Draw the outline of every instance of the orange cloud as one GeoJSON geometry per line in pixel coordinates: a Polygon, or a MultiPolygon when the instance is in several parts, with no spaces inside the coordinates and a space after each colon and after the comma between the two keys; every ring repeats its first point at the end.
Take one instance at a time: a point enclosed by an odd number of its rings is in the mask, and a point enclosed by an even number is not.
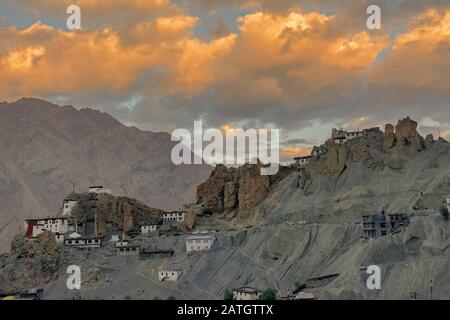
{"type": "Polygon", "coordinates": [[[284,158],[291,158],[299,156],[307,156],[311,155],[312,148],[294,147],[285,147],[280,150],[280,155],[284,158]]]}
{"type": "Polygon", "coordinates": [[[265,101],[269,101],[273,98],[286,102],[296,100],[300,97],[314,94],[332,84],[345,83],[347,79],[364,78],[369,67],[373,65],[380,52],[385,49],[388,43],[388,36],[371,35],[366,32],[344,36],[337,35],[333,36],[331,31],[337,26],[335,17],[313,12],[309,13],[295,12],[284,14],[276,14],[268,12],[258,12],[238,18],[239,34],[232,49],[223,61],[216,68],[221,75],[218,79],[220,83],[228,84],[229,93],[224,93],[224,99],[232,100],[233,95],[239,97],[236,102],[259,103],[262,95],[265,101]],[[245,90],[245,98],[240,94],[240,90],[245,90]],[[260,86],[267,87],[267,90],[262,90],[260,86]]]}
{"type": "Polygon", "coordinates": [[[414,89],[427,88],[433,92],[440,91],[449,93],[450,87],[450,79],[448,70],[450,58],[449,54],[450,34],[450,11],[445,11],[429,10],[416,18],[407,32],[398,36],[394,41],[392,50],[386,60],[375,70],[371,79],[372,83],[394,86],[409,87],[414,89]]]}

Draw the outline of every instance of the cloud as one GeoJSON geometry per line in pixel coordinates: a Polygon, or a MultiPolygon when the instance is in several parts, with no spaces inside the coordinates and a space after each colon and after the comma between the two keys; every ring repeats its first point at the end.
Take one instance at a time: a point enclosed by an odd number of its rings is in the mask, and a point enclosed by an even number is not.
{"type": "Polygon", "coordinates": [[[148,129],[161,130],[192,125],[194,119],[203,119],[209,127],[230,124],[251,127],[271,126],[292,132],[322,123],[339,122],[350,128],[360,128],[407,115],[417,119],[428,117],[437,121],[449,123],[450,79],[450,9],[441,1],[391,1],[370,1],[382,5],[383,31],[369,31],[365,29],[367,1],[338,1],[320,0],[288,1],[198,1],[175,4],[167,0],[119,0],[115,1],[81,0],[77,2],[82,8],[83,30],[74,32],[64,30],[66,7],[74,1],[26,0],[19,2],[7,1],[13,6],[46,23],[37,21],[25,28],[4,21],[0,23],[0,100],[10,100],[24,96],[63,98],[69,103],[87,106],[95,105],[125,121],[148,129]],[[214,13],[217,25],[209,29],[212,37],[201,37],[196,33],[201,26],[205,16],[193,14],[192,7],[214,13]],[[239,12],[232,29],[218,12],[225,6],[239,12]],[[54,18],[62,24],[50,23],[54,18]]]}
{"type": "Polygon", "coordinates": [[[311,155],[311,148],[293,147],[282,147],[280,151],[280,157],[281,161],[292,161],[294,157],[304,156],[308,156],[311,155]]]}
{"type": "Polygon", "coordinates": [[[416,116],[421,117],[427,116],[440,121],[450,121],[449,103],[450,99],[450,11],[439,10],[429,10],[415,18],[407,32],[399,35],[394,39],[392,49],[387,57],[371,74],[370,83],[374,93],[385,93],[376,99],[376,108],[394,106],[399,109],[408,110],[416,116]]]}

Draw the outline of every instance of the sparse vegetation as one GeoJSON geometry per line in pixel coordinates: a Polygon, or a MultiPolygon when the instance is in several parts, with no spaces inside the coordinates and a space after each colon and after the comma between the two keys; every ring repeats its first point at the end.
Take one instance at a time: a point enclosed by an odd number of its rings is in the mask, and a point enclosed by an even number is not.
{"type": "Polygon", "coordinates": [[[168,297],[168,300],[176,300],[176,297],[172,295],[168,297]]]}
{"type": "Polygon", "coordinates": [[[261,295],[260,300],[276,300],[276,290],[271,288],[264,290],[262,294],[261,295]]]}
{"type": "Polygon", "coordinates": [[[224,300],[231,301],[229,300],[234,300],[234,297],[232,292],[228,290],[225,290],[224,296],[224,300]]]}
{"type": "Polygon", "coordinates": [[[441,214],[444,219],[444,220],[448,220],[449,218],[449,211],[448,209],[445,205],[441,207],[440,212],[441,214]]]}

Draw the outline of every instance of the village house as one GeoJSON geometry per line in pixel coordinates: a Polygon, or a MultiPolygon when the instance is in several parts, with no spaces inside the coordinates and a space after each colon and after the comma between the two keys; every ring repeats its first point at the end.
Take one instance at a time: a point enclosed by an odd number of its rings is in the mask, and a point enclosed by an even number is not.
{"type": "Polygon", "coordinates": [[[168,271],[167,270],[163,271],[159,271],[158,273],[158,277],[159,281],[177,281],[178,279],[181,275],[181,271],[179,270],[172,270],[168,271]]]}
{"type": "Polygon", "coordinates": [[[153,259],[158,258],[169,258],[174,255],[174,250],[172,249],[154,249],[148,250],[150,249],[144,249],[146,250],[141,250],[139,254],[141,260],[153,259]]]}
{"type": "Polygon", "coordinates": [[[314,146],[312,150],[311,155],[314,157],[319,157],[326,154],[326,148],[321,146],[319,148],[318,146],[314,146]]]}
{"type": "Polygon", "coordinates": [[[165,223],[184,222],[185,220],[185,216],[186,212],[184,211],[171,211],[173,212],[168,212],[163,214],[163,222],[165,223]]]}
{"type": "Polygon", "coordinates": [[[26,219],[25,222],[26,237],[30,238],[34,238],[46,230],[59,235],[66,233],[68,230],[68,219],[65,217],[58,217],[54,218],[50,218],[30,219],[26,219]]]}
{"type": "Polygon", "coordinates": [[[72,211],[77,204],[78,201],[75,199],[68,198],[63,201],[63,205],[62,216],[66,217],[71,216],[72,211]]]}
{"type": "Polygon", "coordinates": [[[360,130],[354,131],[347,131],[340,129],[333,128],[332,131],[331,138],[334,142],[336,144],[342,144],[359,137],[365,136],[364,131],[358,131],[360,130]]]}
{"type": "Polygon", "coordinates": [[[105,188],[102,186],[91,186],[88,188],[88,192],[91,193],[99,194],[106,193],[111,193],[111,191],[110,190],[105,188]]]}
{"type": "Polygon", "coordinates": [[[118,247],[124,247],[128,246],[129,242],[128,240],[122,239],[124,240],[120,240],[116,241],[115,246],[118,247]]]}
{"type": "Polygon", "coordinates": [[[346,139],[348,140],[352,140],[356,138],[364,136],[364,133],[365,132],[357,130],[359,131],[352,131],[346,132],[346,139]]]}
{"type": "Polygon", "coordinates": [[[146,226],[141,226],[141,230],[140,228],[141,234],[146,234],[157,231],[157,225],[144,225],[146,226]]]}
{"type": "Polygon", "coordinates": [[[363,215],[363,232],[366,239],[372,238],[376,238],[390,234],[394,233],[400,229],[400,228],[408,226],[409,222],[409,218],[407,214],[403,213],[393,214],[386,214],[383,212],[379,214],[369,215],[363,215]]]}
{"type": "Polygon", "coordinates": [[[303,168],[308,164],[310,163],[312,157],[310,156],[303,156],[301,157],[296,157],[294,158],[294,162],[298,169],[299,168],[303,168]]]}
{"type": "Polygon", "coordinates": [[[69,237],[64,240],[64,246],[70,248],[85,249],[100,248],[101,246],[101,238],[95,237],[83,237],[77,233],[75,232],[68,236],[69,237]]]}
{"type": "Polygon", "coordinates": [[[298,292],[296,293],[291,293],[287,295],[280,298],[282,300],[315,300],[315,296],[313,293],[309,292],[298,292]]]}
{"type": "Polygon", "coordinates": [[[446,195],[448,196],[444,196],[443,199],[443,205],[446,206],[450,213],[450,195],[446,195]]]}
{"type": "Polygon", "coordinates": [[[205,236],[200,235],[196,236],[191,236],[186,239],[186,251],[187,253],[199,251],[206,251],[211,249],[213,245],[215,240],[215,236],[211,235],[203,235],[205,236]]]}
{"type": "Polygon", "coordinates": [[[259,300],[259,299],[261,295],[261,291],[257,289],[250,287],[240,287],[242,288],[237,288],[232,290],[233,292],[233,299],[236,300],[259,300]]]}
{"type": "Polygon", "coordinates": [[[128,245],[124,246],[116,246],[116,254],[122,256],[139,255],[140,251],[140,246],[132,245],[128,245]]]}

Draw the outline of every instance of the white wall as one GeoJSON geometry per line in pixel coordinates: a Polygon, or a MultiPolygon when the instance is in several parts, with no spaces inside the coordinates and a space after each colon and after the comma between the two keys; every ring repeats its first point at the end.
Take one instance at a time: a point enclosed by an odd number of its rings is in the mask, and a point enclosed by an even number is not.
{"type": "Polygon", "coordinates": [[[177,281],[180,275],[181,275],[181,271],[159,271],[158,273],[158,277],[159,281],[177,281]]]}
{"type": "Polygon", "coordinates": [[[147,233],[153,232],[157,230],[157,226],[155,225],[150,225],[148,226],[141,226],[141,234],[149,234],[147,233]]]}
{"type": "Polygon", "coordinates": [[[185,220],[185,212],[175,212],[173,213],[165,213],[163,216],[163,221],[167,222],[171,221],[182,222],[185,220]]]}
{"type": "Polygon", "coordinates": [[[67,200],[69,201],[64,201],[63,206],[63,210],[62,215],[65,216],[70,216],[73,209],[76,206],[77,202],[76,200],[67,200]]]}
{"type": "Polygon", "coordinates": [[[233,291],[233,296],[235,300],[259,300],[260,294],[261,293],[249,293],[238,291],[233,291]]]}
{"type": "Polygon", "coordinates": [[[214,243],[215,238],[213,237],[197,237],[190,239],[188,238],[186,241],[186,252],[202,251],[209,250],[210,250],[214,243]]]}
{"type": "Polygon", "coordinates": [[[67,219],[53,218],[54,219],[43,220],[37,221],[37,225],[33,226],[33,230],[32,237],[36,237],[40,234],[45,230],[49,231],[53,233],[59,233],[63,234],[67,232],[68,230],[68,223],[67,219]]]}

